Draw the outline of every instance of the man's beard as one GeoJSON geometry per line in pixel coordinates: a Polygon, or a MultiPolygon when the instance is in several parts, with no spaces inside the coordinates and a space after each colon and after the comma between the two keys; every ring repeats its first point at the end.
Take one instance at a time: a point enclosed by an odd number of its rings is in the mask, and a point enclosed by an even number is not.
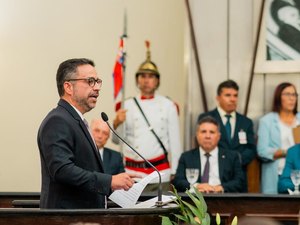
{"type": "Polygon", "coordinates": [[[90,104],[89,106],[88,99],[86,99],[74,97],[74,99],[77,103],[79,106],[83,108],[85,112],[88,112],[96,106],[92,106],[90,104]]]}

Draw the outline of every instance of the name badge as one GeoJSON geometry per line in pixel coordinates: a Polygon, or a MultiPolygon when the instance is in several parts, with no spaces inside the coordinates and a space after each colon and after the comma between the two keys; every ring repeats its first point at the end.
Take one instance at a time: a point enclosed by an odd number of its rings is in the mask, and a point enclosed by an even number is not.
{"type": "Polygon", "coordinates": [[[241,130],[240,130],[238,134],[239,139],[239,143],[242,144],[247,144],[247,136],[245,131],[241,130]]]}

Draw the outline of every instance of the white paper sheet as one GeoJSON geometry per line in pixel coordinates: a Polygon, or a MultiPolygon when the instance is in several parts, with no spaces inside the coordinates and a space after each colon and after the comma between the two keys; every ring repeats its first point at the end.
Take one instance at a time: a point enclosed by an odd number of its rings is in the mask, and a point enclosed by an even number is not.
{"type": "MultiPolygon", "coordinates": [[[[148,200],[137,204],[132,207],[134,208],[148,208],[155,207],[156,202],[158,201],[158,197],[154,197],[154,198],[148,200]]],[[[162,195],[162,200],[163,204],[161,205],[165,205],[171,202],[177,197],[173,196],[162,195]]]]}
{"type": "Polygon", "coordinates": [[[123,208],[130,208],[134,207],[139,197],[146,186],[146,185],[154,179],[158,177],[158,173],[155,171],[153,172],[141,180],[137,183],[134,184],[128,191],[122,190],[117,190],[112,193],[109,197],[110,201],[111,200],[123,208]]]}

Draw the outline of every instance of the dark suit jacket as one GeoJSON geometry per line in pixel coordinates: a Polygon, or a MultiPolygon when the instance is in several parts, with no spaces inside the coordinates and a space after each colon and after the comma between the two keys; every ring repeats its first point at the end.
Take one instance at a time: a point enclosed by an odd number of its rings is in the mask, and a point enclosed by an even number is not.
{"type": "Polygon", "coordinates": [[[62,99],[58,102],[58,106],[49,113],[43,121],[38,132],[38,143],[40,154],[42,174],[42,182],[40,204],[40,208],[65,208],[69,209],[82,208],[104,208],[104,196],[110,193],[111,182],[112,176],[104,173],[102,162],[89,132],[79,115],[69,103],[62,99]]]}
{"type": "Polygon", "coordinates": [[[122,156],[120,153],[108,148],[104,148],[103,155],[103,159],[104,169],[105,173],[109,174],[114,175],[125,172],[122,156]]]}
{"type": "MultiPolygon", "coordinates": [[[[241,169],[241,165],[238,154],[235,152],[230,151],[219,148],[219,172],[221,183],[223,187],[225,192],[241,192],[243,188],[243,174],[241,169]]],[[[190,185],[186,178],[185,171],[186,168],[199,168],[200,173],[197,182],[201,184],[201,168],[200,155],[199,148],[198,148],[182,153],[179,162],[175,177],[173,183],[177,190],[178,191],[183,192],[189,189],[190,185]]]]}
{"type": "Polygon", "coordinates": [[[236,151],[240,154],[243,168],[244,172],[246,172],[247,166],[255,157],[256,155],[256,147],[253,128],[253,124],[251,120],[249,118],[238,113],[236,113],[236,122],[234,134],[233,138],[230,140],[228,140],[226,132],[226,129],[223,123],[217,108],[212,111],[199,115],[198,120],[198,121],[202,118],[206,116],[211,116],[217,120],[220,126],[221,138],[218,144],[219,148],[227,149],[236,151]],[[247,144],[240,144],[238,134],[242,129],[246,134],[247,136],[247,144]]]}

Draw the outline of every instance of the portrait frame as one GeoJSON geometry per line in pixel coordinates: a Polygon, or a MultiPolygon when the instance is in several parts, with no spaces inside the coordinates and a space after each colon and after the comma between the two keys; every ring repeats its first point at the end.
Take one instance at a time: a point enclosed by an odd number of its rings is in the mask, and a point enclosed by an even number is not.
{"type": "Polygon", "coordinates": [[[270,11],[271,4],[274,0],[262,0],[265,1],[263,12],[263,15],[260,30],[260,35],[259,39],[257,52],[255,60],[255,73],[262,73],[260,74],[269,73],[279,74],[286,73],[300,73],[300,53],[285,43],[276,36],[272,31],[270,24],[274,26],[275,22],[272,22],[272,19],[270,11]],[[270,49],[270,48],[275,49],[274,52],[278,51],[280,56],[285,59],[267,59],[267,48],[270,49]],[[268,26],[266,25],[268,21],[268,26]]]}

